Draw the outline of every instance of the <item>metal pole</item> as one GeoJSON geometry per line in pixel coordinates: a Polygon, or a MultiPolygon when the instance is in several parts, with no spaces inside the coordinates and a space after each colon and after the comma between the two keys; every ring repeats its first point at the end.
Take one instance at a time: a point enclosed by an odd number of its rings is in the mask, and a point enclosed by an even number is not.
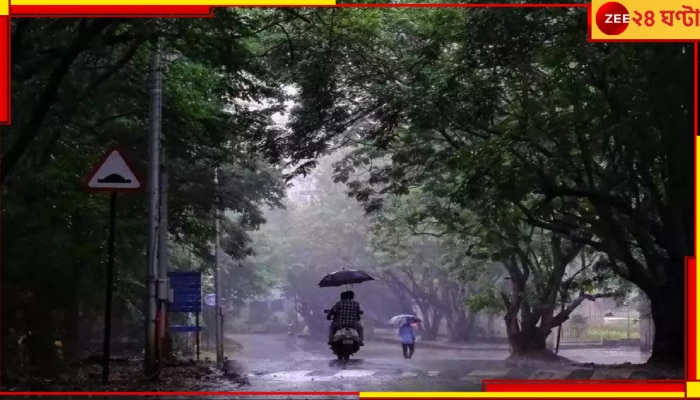
{"type": "Polygon", "coordinates": [[[196,360],[199,361],[200,357],[200,313],[196,313],[195,316],[195,324],[197,328],[196,335],[195,333],[196,341],[196,360]]]}
{"type": "MultiPolygon", "coordinates": [[[[562,333],[562,327],[563,323],[558,326],[556,341],[555,350],[555,354],[559,354],[558,353],[560,346],[561,339],[562,333]]],[[[564,298],[563,291],[560,295],[561,309],[562,313],[565,309],[564,302],[564,298]]]]}
{"type": "Polygon", "coordinates": [[[159,227],[158,260],[158,295],[159,305],[158,312],[159,316],[158,320],[160,325],[158,328],[158,359],[161,360],[169,350],[167,344],[169,336],[168,331],[168,320],[167,309],[169,296],[168,285],[168,268],[169,264],[168,233],[168,177],[165,164],[165,152],[161,147],[160,194],[159,227]]]}
{"type": "Polygon", "coordinates": [[[145,346],[145,374],[149,377],[154,376],[157,372],[156,335],[157,290],[158,264],[158,253],[157,248],[159,240],[158,230],[159,216],[159,185],[160,163],[161,109],[161,65],[160,42],[157,38],[152,55],[152,63],[150,77],[150,107],[149,158],[148,183],[149,205],[148,237],[147,252],[148,261],[147,274],[147,294],[145,318],[146,329],[145,346]]]}
{"type": "Polygon", "coordinates": [[[214,174],[214,179],[215,189],[217,193],[215,197],[215,259],[214,276],[215,296],[215,322],[216,344],[216,360],[217,364],[223,364],[223,337],[222,314],[220,282],[220,216],[221,218],[218,202],[218,186],[219,182],[218,177],[218,169],[215,169],[214,174]]]}
{"type": "Polygon", "coordinates": [[[631,333],[630,316],[630,306],[631,305],[627,304],[627,339],[630,339],[631,337],[631,333]]]}
{"type": "Polygon", "coordinates": [[[109,232],[108,237],[108,260],[106,274],[106,300],[105,305],[104,328],[103,355],[103,367],[102,378],[104,383],[108,383],[109,379],[109,370],[111,354],[110,355],[111,345],[111,326],[112,304],[112,299],[114,268],[116,209],[116,203],[117,193],[113,191],[110,196],[109,232]]]}
{"type": "MultiPolygon", "coordinates": [[[[208,321],[210,321],[208,324],[208,328],[214,327],[215,330],[215,311],[214,309],[206,311],[206,314],[203,314],[208,321]]],[[[211,351],[212,349],[212,340],[211,329],[207,329],[206,338],[206,345],[208,350],[211,351]]]]}

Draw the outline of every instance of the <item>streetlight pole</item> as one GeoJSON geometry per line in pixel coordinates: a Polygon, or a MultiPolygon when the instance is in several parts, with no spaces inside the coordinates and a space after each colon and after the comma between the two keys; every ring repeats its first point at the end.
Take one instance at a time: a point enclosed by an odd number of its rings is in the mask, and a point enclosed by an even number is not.
{"type": "Polygon", "coordinates": [[[157,330],[158,334],[157,341],[157,357],[159,361],[165,357],[170,355],[170,351],[168,325],[168,316],[167,309],[169,297],[168,279],[169,259],[168,236],[168,176],[165,164],[166,157],[164,149],[162,149],[161,159],[160,184],[159,190],[160,194],[159,229],[158,256],[158,286],[157,290],[158,298],[158,304],[157,317],[158,325],[157,330]]]}
{"type": "Polygon", "coordinates": [[[146,376],[151,377],[157,373],[157,353],[156,342],[157,326],[156,315],[158,303],[157,295],[158,269],[159,222],[160,184],[161,122],[161,99],[162,95],[161,82],[161,59],[159,38],[156,38],[152,55],[150,77],[150,94],[149,103],[150,113],[149,117],[150,121],[149,142],[148,194],[149,198],[148,219],[147,270],[147,296],[144,315],[146,327],[144,367],[146,376]]]}
{"type": "Polygon", "coordinates": [[[218,187],[219,183],[218,176],[218,167],[214,172],[214,182],[216,194],[215,197],[215,264],[214,269],[215,303],[215,323],[216,345],[216,361],[220,366],[223,362],[224,355],[223,348],[223,309],[221,303],[220,269],[220,219],[221,217],[218,194],[218,187]]]}

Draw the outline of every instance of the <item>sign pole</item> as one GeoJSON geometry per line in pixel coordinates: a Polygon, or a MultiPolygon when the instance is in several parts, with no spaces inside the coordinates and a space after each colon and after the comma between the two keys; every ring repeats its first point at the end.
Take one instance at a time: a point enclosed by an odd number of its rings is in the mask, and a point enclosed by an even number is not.
{"type": "Polygon", "coordinates": [[[112,300],[113,280],[114,273],[115,243],[116,207],[117,192],[110,192],[110,199],[109,229],[108,240],[108,260],[106,274],[106,298],[105,305],[104,328],[103,357],[103,366],[102,377],[104,383],[108,383],[109,377],[111,333],[112,300]]]}
{"type": "Polygon", "coordinates": [[[111,335],[112,296],[114,276],[116,206],[117,192],[123,192],[138,191],[142,189],[141,179],[136,175],[136,171],[116,147],[107,152],[99,163],[94,166],[86,181],[87,189],[94,192],[110,192],[109,230],[107,247],[108,259],[106,271],[105,311],[104,320],[103,365],[102,378],[105,384],[109,381],[109,374],[111,335]]]}
{"type": "Polygon", "coordinates": [[[223,365],[224,358],[223,341],[223,327],[222,323],[223,319],[221,301],[221,292],[220,259],[220,227],[221,211],[218,202],[218,186],[219,182],[218,177],[218,169],[215,169],[214,174],[214,182],[217,194],[215,208],[215,250],[214,281],[216,318],[215,321],[216,347],[216,362],[219,366],[223,365]]]}

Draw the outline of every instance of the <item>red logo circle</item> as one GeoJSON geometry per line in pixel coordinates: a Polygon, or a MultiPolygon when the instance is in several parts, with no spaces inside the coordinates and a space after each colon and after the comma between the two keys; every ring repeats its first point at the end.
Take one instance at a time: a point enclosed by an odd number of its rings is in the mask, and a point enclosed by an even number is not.
{"type": "Polygon", "coordinates": [[[625,6],[616,2],[608,2],[601,6],[596,13],[596,25],[605,35],[618,35],[625,31],[629,24],[630,18],[629,13],[625,6]]]}

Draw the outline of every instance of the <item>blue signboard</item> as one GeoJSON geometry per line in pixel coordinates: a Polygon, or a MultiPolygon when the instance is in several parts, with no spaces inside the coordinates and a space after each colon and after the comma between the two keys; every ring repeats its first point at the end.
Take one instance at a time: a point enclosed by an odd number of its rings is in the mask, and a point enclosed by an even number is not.
{"type": "Polygon", "coordinates": [[[168,273],[170,290],[172,290],[172,299],[169,308],[169,312],[192,312],[197,313],[201,312],[202,307],[201,284],[201,272],[193,271],[178,271],[168,273]]]}
{"type": "Polygon", "coordinates": [[[199,326],[193,326],[177,325],[173,325],[169,327],[171,332],[201,332],[203,327],[199,326]]]}

